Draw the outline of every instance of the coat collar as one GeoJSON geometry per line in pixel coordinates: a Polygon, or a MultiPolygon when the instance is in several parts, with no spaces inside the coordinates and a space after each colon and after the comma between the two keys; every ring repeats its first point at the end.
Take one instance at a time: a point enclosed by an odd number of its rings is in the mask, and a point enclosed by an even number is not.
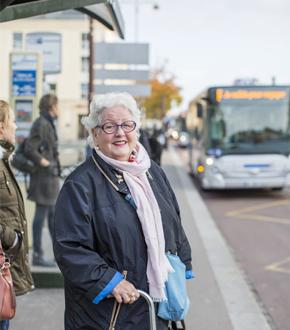
{"type": "Polygon", "coordinates": [[[115,169],[109,164],[107,163],[97,154],[95,150],[93,150],[93,156],[98,163],[102,169],[110,179],[118,188],[120,193],[127,193],[128,191],[128,189],[123,177],[122,173],[115,169]]]}
{"type": "Polygon", "coordinates": [[[0,159],[8,159],[10,155],[11,155],[15,148],[14,145],[4,140],[0,140],[0,159]]]}
{"type": "Polygon", "coordinates": [[[48,112],[44,111],[42,111],[41,113],[40,111],[40,116],[46,119],[51,125],[53,129],[54,135],[56,140],[58,140],[58,137],[55,125],[55,121],[56,119],[51,116],[48,112]]]}
{"type": "MultiPolygon", "coordinates": [[[[93,156],[98,163],[99,165],[106,174],[110,179],[118,188],[120,193],[127,194],[129,191],[127,185],[124,180],[122,173],[114,168],[109,164],[107,163],[98,155],[94,149],[93,150],[93,156]]],[[[148,170],[146,173],[148,177],[149,181],[149,182],[153,180],[153,178],[148,170]]]]}

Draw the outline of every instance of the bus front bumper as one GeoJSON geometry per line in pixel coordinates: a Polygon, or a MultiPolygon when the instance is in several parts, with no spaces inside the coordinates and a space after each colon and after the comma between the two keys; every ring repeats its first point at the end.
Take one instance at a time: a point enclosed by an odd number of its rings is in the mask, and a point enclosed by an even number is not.
{"type": "Polygon", "coordinates": [[[253,177],[235,178],[236,177],[225,178],[222,174],[213,174],[205,176],[201,179],[202,188],[207,189],[248,189],[271,188],[284,188],[290,185],[290,173],[283,176],[271,177],[261,177],[257,176],[253,177]]]}

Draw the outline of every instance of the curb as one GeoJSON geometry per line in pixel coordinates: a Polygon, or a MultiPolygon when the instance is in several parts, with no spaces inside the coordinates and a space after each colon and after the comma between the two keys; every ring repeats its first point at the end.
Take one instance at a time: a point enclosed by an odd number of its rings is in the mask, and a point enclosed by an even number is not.
{"type": "Polygon", "coordinates": [[[31,269],[32,271],[32,275],[34,282],[35,288],[63,288],[64,286],[64,280],[62,275],[58,268],[50,268],[50,269],[43,267],[34,267],[34,265],[31,269]]]}

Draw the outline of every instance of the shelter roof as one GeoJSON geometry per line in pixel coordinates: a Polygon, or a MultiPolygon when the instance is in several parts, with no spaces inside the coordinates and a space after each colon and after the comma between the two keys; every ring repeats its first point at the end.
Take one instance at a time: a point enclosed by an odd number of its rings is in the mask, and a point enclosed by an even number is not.
{"type": "Polygon", "coordinates": [[[124,23],[119,4],[117,0],[44,0],[0,0],[0,23],[25,18],[61,11],[72,9],[74,9],[86,14],[95,19],[111,30],[116,31],[121,38],[124,38],[124,23]]]}

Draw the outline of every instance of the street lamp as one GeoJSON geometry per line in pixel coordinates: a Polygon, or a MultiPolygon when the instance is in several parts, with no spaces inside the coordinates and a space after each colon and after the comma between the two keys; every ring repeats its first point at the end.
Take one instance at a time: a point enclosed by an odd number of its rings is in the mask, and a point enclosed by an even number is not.
{"type": "Polygon", "coordinates": [[[89,75],[88,94],[88,109],[89,109],[92,98],[94,91],[94,83],[93,85],[94,77],[94,25],[93,18],[91,17],[89,17],[89,31],[88,35],[89,49],[89,75]]]}

